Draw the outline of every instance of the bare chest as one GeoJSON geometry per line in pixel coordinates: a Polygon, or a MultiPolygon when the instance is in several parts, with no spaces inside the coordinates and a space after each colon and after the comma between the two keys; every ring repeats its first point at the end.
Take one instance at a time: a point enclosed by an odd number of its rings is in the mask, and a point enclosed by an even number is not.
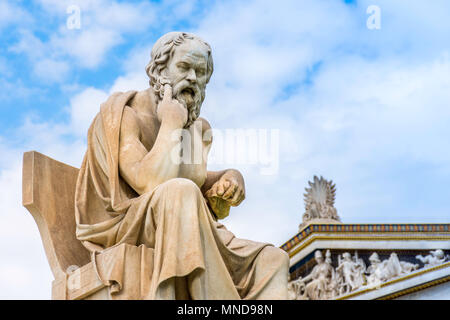
{"type": "Polygon", "coordinates": [[[202,130],[194,125],[193,125],[188,129],[184,129],[182,135],[180,146],[180,164],[179,177],[190,179],[200,187],[202,186],[206,178],[207,172],[207,157],[209,149],[209,144],[205,141],[203,141],[202,130]]]}

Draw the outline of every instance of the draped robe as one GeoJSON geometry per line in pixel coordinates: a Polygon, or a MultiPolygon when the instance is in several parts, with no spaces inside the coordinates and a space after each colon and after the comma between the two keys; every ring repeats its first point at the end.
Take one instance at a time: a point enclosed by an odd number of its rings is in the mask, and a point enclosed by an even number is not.
{"type": "MultiPolygon", "coordinates": [[[[121,177],[119,167],[119,140],[124,108],[138,93],[134,91],[124,93],[115,93],[103,104],[88,131],[88,147],[79,174],[75,194],[76,236],[90,252],[101,252],[125,243],[129,245],[153,249],[153,259],[129,259],[116,268],[113,274],[127,274],[127,270],[137,269],[129,264],[152,263],[141,270],[152,270],[151,277],[132,280],[133,276],[108,277],[107,282],[119,282],[119,287],[111,291],[111,297],[125,287],[122,281],[144,281],[139,292],[126,293],[125,297],[133,299],[287,299],[288,256],[285,252],[271,245],[237,238],[213,217],[199,187],[193,181],[183,178],[170,179],[141,196],[121,177]]],[[[108,269],[108,265],[98,265],[100,270],[108,269]]]]}

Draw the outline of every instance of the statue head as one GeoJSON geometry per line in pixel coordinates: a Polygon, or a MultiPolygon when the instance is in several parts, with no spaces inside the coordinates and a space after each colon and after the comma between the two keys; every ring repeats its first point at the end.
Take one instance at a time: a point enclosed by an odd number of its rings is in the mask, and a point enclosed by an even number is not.
{"type": "Polygon", "coordinates": [[[331,264],[332,263],[331,254],[330,250],[327,250],[325,255],[326,257],[325,262],[329,264],[331,264]]]}
{"type": "Polygon", "coordinates": [[[369,257],[369,261],[373,264],[377,264],[381,262],[379,257],[377,253],[375,252],[369,257]]]}
{"type": "Polygon", "coordinates": [[[155,93],[157,99],[161,100],[164,94],[164,84],[171,84],[173,91],[173,97],[186,106],[188,110],[188,119],[186,127],[189,127],[198,117],[200,113],[200,109],[205,97],[205,90],[213,71],[213,63],[210,46],[204,41],[193,34],[181,32],[170,32],[158,39],[152,49],[150,62],[146,67],[146,72],[150,79],[149,82],[155,93]]]}
{"type": "Polygon", "coordinates": [[[444,258],[444,254],[443,250],[439,249],[430,252],[433,256],[439,259],[443,259],[444,258]]]}
{"type": "Polygon", "coordinates": [[[322,252],[319,250],[317,250],[314,255],[315,257],[316,262],[318,263],[322,263],[324,261],[322,252]]]}
{"type": "Polygon", "coordinates": [[[351,256],[350,253],[346,252],[344,252],[343,255],[344,260],[351,260],[351,256]]]}

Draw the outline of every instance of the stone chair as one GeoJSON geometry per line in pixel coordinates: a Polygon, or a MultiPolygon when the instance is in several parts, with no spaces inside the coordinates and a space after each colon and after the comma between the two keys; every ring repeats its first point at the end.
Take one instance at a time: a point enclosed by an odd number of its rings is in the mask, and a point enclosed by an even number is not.
{"type": "Polygon", "coordinates": [[[106,250],[93,257],[75,236],[75,218],[74,209],[75,189],[78,173],[78,169],[55,160],[35,151],[30,151],[23,154],[22,199],[23,206],[31,213],[37,224],[51,269],[55,279],[52,283],[52,299],[72,300],[77,299],[137,299],[148,288],[143,288],[143,282],[147,285],[150,281],[142,281],[143,277],[151,278],[153,250],[142,246],[138,247],[124,244],[106,250]],[[130,261],[126,266],[137,266],[130,272],[123,272],[124,260],[130,261]],[[142,267],[142,260],[145,260],[145,268],[142,267]]]}

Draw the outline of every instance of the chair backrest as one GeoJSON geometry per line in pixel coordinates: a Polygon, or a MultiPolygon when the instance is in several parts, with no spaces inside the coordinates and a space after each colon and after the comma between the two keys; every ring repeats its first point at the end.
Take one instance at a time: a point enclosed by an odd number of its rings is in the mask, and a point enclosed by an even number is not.
{"type": "Polygon", "coordinates": [[[89,252],[75,236],[75,220],[74,207],[75,191],[78,169],[55,160],[35,151],[24,152],[23,163],[22,190],[22,204],[33,216],[38,226],[48,260],[55,279],[65,276],[67,268],[72,265],[83,266],[90,261],[89,252]]]}

